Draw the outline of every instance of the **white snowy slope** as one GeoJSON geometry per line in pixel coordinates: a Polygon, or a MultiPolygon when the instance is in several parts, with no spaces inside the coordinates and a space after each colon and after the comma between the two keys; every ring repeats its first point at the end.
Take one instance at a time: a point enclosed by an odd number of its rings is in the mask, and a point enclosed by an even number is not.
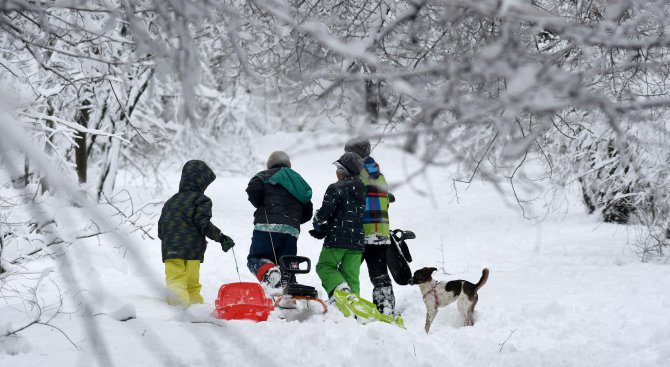
{"type": "MultiPolygon", "coordinates": [[[[421,196],[408,185],[399,187],[390,212],[392,227],[415,230],[417,238],[408,242],[414,257],[413,270],[425,266],[443,267],[434,276],[441,280],[464,279],[477,282],[485,266],[491,271],[488,283],[480,290],[474,327],[463,327],[455,305],[441,309],[429,335],[423,331],[425,308],[418,287],[395,286],[397,305],[405,320],[407,330],[381,323],[363,325],[339,315],[337,310],[299,322],[286,322],[273,315],[268,322],[225,321],[209,318],[219,285],[238,280],[232,253],[223,253],[218,244],[211,243],[200,272],[205,302],[184,312],[163,303],[163,271],[159,240],[142,240],[135,234],[135,243],[122,243],[110,236],[98,241],[82,241],[68,249],[67,261],[46,259],[28,263],[25,272],[38,273],[51,266],[56,271],[46,272],[39,298],[52,305],[60,296],[50,280],[57,282],[66,298],[65,312],[50,322],[61,330],[42,325],[27,328],[18,339],[8,339],[0,347],[0,366],[39,366],[94,365],[107,355],[111,366],[589,366],[664,366],[670,359],[670,265],[640,263],[627,246],[627,227],[601,223],[596,217],[586,215],[575,194],[568,194],[567,214],[551,215],[537,226],[523,219],[517,206],[507,204],[491,185],[477,181],[468,187],[460,186],[456,201],[449,172],[435,169],[412,183],[419,188],[432,188],[433,198],[421,196]],[[83,300],[91,303],[94,322],[85,323],[83,300]],[[79,284],[64,286],[69,272],[74,272],[79,284]],[[101,346],[92,342],[91,332],[99,332],[104,342],[101,346]]],[[[218,178],[205,192],[214,202],[214,223],[236,241],[235,251],[242,281],[255,281],[245,265],[252,229],[252,208],[244,193],[249,177],[217,172],[218,178]]],[[[341,153],[341,149],[303,149],[310,136],[279,134],[259,140],[256,155],[262,162],[273,149],[284,149],[292,156],[293,166],[313,186],[315,208],[319,208],[326,186],[336,179],[332,163],[341,153]]],[[[372,152],[390,182],[399,184],[416,161],[383,144],[372,152]]],[[[25,321],[25,309],[10,298],[0,302],[0,329],[19,326],[25,321]]],[[[179,166],[166,174],[170,184],[152,199],[150,189],[119,183],[147,202],[166,199],[178,188],[179,166]]],[[[307,235],[307,224],[299,241],[299,253],[316,261],[322,244],[307,235]]],[[[364,264],[361,270],[362,296],[371,298],[371,287],[364,264]]],[[[297,277],[301,282],[321,287],[315,272],[297,277]]],[[[261,163],[249,171],[262,170],[261,163]]]]}

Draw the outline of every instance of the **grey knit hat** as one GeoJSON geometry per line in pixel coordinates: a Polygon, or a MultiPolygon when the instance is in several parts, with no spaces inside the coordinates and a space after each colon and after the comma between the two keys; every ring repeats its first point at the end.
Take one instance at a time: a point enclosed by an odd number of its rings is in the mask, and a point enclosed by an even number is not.
{"type": "Polygon", "coordinates": [[[269,157],[267,161],[267,169],[269,169],[277,165],[282,164],[290,168],[291,167],[291,163],[288,154],[282,151],[274,151],[269,157]]]}
{"type": "Polygon", "coordinates": [[[360,157],[364,159],[370,155],[371,151],[371,145],[369,139],[360,136],[351,139],[347,141],[344,148],[345,152],[351,152],[356,154],[360,157]]]}
{"type": "Polygon", "coordinates": [[[363,167],[361,160],[359,156],[351,152],[345,152],[334,164],[339,168],[343,168],[351,176],[355,177],[359,175],[361,170],[363,167]]]}

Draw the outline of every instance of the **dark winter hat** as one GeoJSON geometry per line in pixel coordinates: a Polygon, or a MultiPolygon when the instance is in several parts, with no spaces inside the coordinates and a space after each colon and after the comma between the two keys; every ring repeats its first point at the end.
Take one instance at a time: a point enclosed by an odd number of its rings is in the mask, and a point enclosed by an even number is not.
{"type": "Polygon", "coordinates": [[[349,152],[357,154],[360,157],[364,159],[370,155],[371,151],[371,145],[369,139],[360,136],[351,139],[346,143],[344,148],[345,152],[349,152]]]}
{"type": "Polygon", "coordinates": [[[361,158],[357,155],[351,152],[347,152],[342,155],[334,164],[339,168],[343,168],[349,175],[354,176],[358,176],[363,167],[361,162],[361,158]]]}
{"type": "Polygon", "coordinates": [[[269,157],[267,161],[267,169],[269,169],[273,167],[281,164],[286,166],[290,168],[291,167],[291,163],[288,154],[282,151],[274,151],[269,157]]]}

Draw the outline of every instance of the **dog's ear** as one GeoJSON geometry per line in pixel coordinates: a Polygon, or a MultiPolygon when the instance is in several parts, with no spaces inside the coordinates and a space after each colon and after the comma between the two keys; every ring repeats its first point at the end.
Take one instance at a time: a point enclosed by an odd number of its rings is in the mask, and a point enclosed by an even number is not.
{"type": "Polygon", "coordinates": [[[436,271],[437,271],[437,268],[432,267],[428,269],[431,270],[431,274],[436,271]]]}

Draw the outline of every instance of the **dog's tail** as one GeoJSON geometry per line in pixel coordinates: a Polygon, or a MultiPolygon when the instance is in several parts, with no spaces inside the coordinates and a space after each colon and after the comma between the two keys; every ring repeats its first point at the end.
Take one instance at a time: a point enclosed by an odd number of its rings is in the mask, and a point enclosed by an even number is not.
{"type": "Polygon", "coordinates": [[[482,272],[482,275],[479,281],[475,286],[475,291],[479,290],[483,285],[487,282],[489,274],[489,270],[488,268],[484,268],[482,272]]]}

